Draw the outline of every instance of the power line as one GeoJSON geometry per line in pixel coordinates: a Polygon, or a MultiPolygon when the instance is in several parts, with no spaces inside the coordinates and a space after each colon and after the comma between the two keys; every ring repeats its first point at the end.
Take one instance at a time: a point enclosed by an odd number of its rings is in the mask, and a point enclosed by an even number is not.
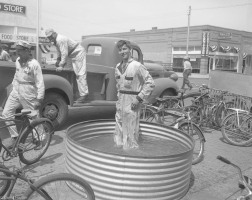
{"type": "Polygon", "coordinates": [[[247,3],[245,4],[240,4],[227,6],[223,6],[213,7],[205,8],[191,9],[194,10],[206,10],[215,9],[224,8],[237,7],[241,6],[252,5],[252,3],[247,3]]]}

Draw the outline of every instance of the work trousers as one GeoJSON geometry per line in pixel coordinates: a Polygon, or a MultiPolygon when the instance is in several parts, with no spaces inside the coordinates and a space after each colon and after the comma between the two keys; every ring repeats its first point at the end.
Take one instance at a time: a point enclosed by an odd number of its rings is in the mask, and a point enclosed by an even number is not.
{"type": "MultiPolygon", "coordinates": [[[[32,118],[35,119],[39,117],[39,110],[35,110],[34,107],[34,105],[37,100],[37,99],[28,100],[23,98],[19,98],[17,95],[12,92],[11,92],[5,105],[4,109],[2,113],[3,118],[8,119],[6,118],[12,119],[15,117],[13,116],[16,112],[16,109],[22,106],[24,110],[25,109],[30,110],[36,113],[36,115],[32,118]]],[[[16,126],[9,126],[8,129],[11,136],[12,137],[16,137],[18,136],[18,132],[16,126]]],[[[39,127],[38,127],[40,131],[39,132],[41,139],[43,138],[43,134],[44,130],[42,125],[39,127]]],[[[9,121],[11,122],[5,122],[7,126],[8,125],[13,124],[13,122],[9,121]]]]}

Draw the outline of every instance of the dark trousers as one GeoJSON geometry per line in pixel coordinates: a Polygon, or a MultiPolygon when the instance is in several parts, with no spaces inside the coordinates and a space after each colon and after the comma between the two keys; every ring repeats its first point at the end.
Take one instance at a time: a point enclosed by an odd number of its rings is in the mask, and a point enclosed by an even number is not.
{"type": "Polygon", "coordinates": [[[181,89],[185,89],[184,88],[186,84],[189,88],[192,88],[192,86],[189,80],[189,76],[191,75],[191,69],[185,69],[183,73],[183,81],[181,89]]]}

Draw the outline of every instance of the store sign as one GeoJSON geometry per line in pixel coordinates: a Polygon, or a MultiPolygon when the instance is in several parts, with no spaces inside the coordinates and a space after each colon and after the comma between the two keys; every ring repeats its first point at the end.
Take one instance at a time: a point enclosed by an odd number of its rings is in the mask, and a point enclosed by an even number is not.
{"type": "Polygon", "coordinates": [[[18,35],[10,34],[0,33],[0,40],[6,41],[15,42],[19,40],[23,40],[31,43],[35,43],[36,41],[36,37],[34,36],[32,36],[18,35]]]}
{"type": "Polygon", "coordinates": [[[4,11],[5,12],[17,13],[22,14],[26,14],[26,7],[24,6],[9,4],[4,3],[0,3],[0,12],[4,11]]]}
{"type": "Polygon", "coordinates": [[[210,33],[208,32],[203,32],[202,37],[202,46],[201,55],[203,56],[207,56],[209,53],[209,41],[210,33]]]}
{"type": "Polygon", "coordinates": [[[232,33],[228,32],[219,32],[218,37],[218,39],[231,39],[232,37],[232,33]]]}
{"type": "Polygon", "coordinates": [[[39,37],[39,43],[46,44],[51,44],[50,40],[46,37],[39,37]]]}

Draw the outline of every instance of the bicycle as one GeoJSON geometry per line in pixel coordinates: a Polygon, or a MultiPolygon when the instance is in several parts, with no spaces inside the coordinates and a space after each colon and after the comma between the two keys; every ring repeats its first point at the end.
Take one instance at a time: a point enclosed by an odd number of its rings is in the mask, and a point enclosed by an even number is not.
{"type": "Polygon", "coordinates": [[[233,108],[229,108],[232,112],[232,113],[225,117],[222,124],[221,130],[222,134],[226,141],[227,141],[231,144],[238,146],[247,146],[252,144],[252,116],[250,112],[245,110],[233,108]]]}
{"type": "Polygon", "coordinates": [[[217,160],[218,159],[221,161],[234,167],[238,170],[239,176],[240,179],[238,183],[238,187],[243,190],[246,189],[247,193],[247,194],[237,197],[237,199],[235,200],[252,200],[252,179],[242,174],[242,171],[240,167],[234,164],[227,159],[221,156],[217,156],[217,160]]]}
{"type": "Polygon", "coordinates": [[[8,117],[10,118],[5,119],[1,117],[0,122],[4,122],[5,125],[1,126],[0,130],[7,127],[15,126],[19,126],[18,137],[14,143],[11,147],[7,147],[3,144],[0,138],[0,144],[4,150],[2,154],[2,158],[5,162],[15,157],[19,156],[20,160],[25,164],[30,165],[36,162],[44,155],[48,148],[50,144],[54,130],[52,122],[46,118],[39,118],[32,121],[32,112],[27,110],[22,110],[21,113],[13,114],[15,115],[8,117]],[[5,122],[10,122],[9,124],[5,124],[5,122]],[[14,119],[11,117],[15,117],[14,119]]]}
{"type": "MultiPolygon", "coordinates": [[[[184,88],[179,91],[177,96],[166,96],[168,95],[158,99],[164,99],[165,101],[165,107],[168,108],[182,108],[186,106],[188,106],[188,102],[190,104],[194,99],[201,95],[201,93],[199,92],[193,92],[186,94],[186,91],[192,89],[190,88],[184,88]]],[[[159,106],[157,101],[155,105],[159,106]]]]}
{"type": "Polygon", "coordinates": [[[201,130],[196,124],[192,122],[190,115],[190,112],[187,112],[180,109],[168,109],[164,107],[166,100],[167,99],[161,99],[157,98],[157,100],[160,104],[160,107],[156,107],[152,105],[146,105],[141,109],[140,120],[145,121],[158,123],[163,124],[174,127],[178,129],[191,136],[194,140],[195,144],[193,153],[193,157],[192,164],[196,164],[200,162],[202,159],[204,151],[204,144],[206,140],[201,130]]]}
{"type": "Polygon", "coordinates": [[[72,199],[77,200],[82,199],[91,200],[95,200],[95,196],[93,190],[89,184],[83,179],[73,174],[61,173],[48,176],[42,178],[36,181],[33,180],[26,177],[23,169],[18,169],[11,171],[6,167],[0,163],[0,196],[2,200],[15,199],[22,200],[61,200],[68,199],[66,200],[72,199]],[[11,196],[12,191],[18,179],[22,180],[29,185],[25,192],[25,194],[21,196],[11,196]]]}
{"type": "Polygon", "coordinates": [[[219,129],[221,126],[222,121],[224,117],[228,114],[229,114],[228,109],[234,107],[234,102],[231,101],[227,102],[224,101],[224,97],[228,92],[229,91],[224,91],[218,90],[220,94],[212,96],[211,96],[209,91],[204,91],[203,93],[203,90],[207,90],[211,89],[206,86],[202,89],[202,94],[194,100],[192,105],[187,107],[186,109],[191,111],[192,113],[193,118],[194,122],[201,126],[199,127],[204,126],[212,128],[219,129]]]}

